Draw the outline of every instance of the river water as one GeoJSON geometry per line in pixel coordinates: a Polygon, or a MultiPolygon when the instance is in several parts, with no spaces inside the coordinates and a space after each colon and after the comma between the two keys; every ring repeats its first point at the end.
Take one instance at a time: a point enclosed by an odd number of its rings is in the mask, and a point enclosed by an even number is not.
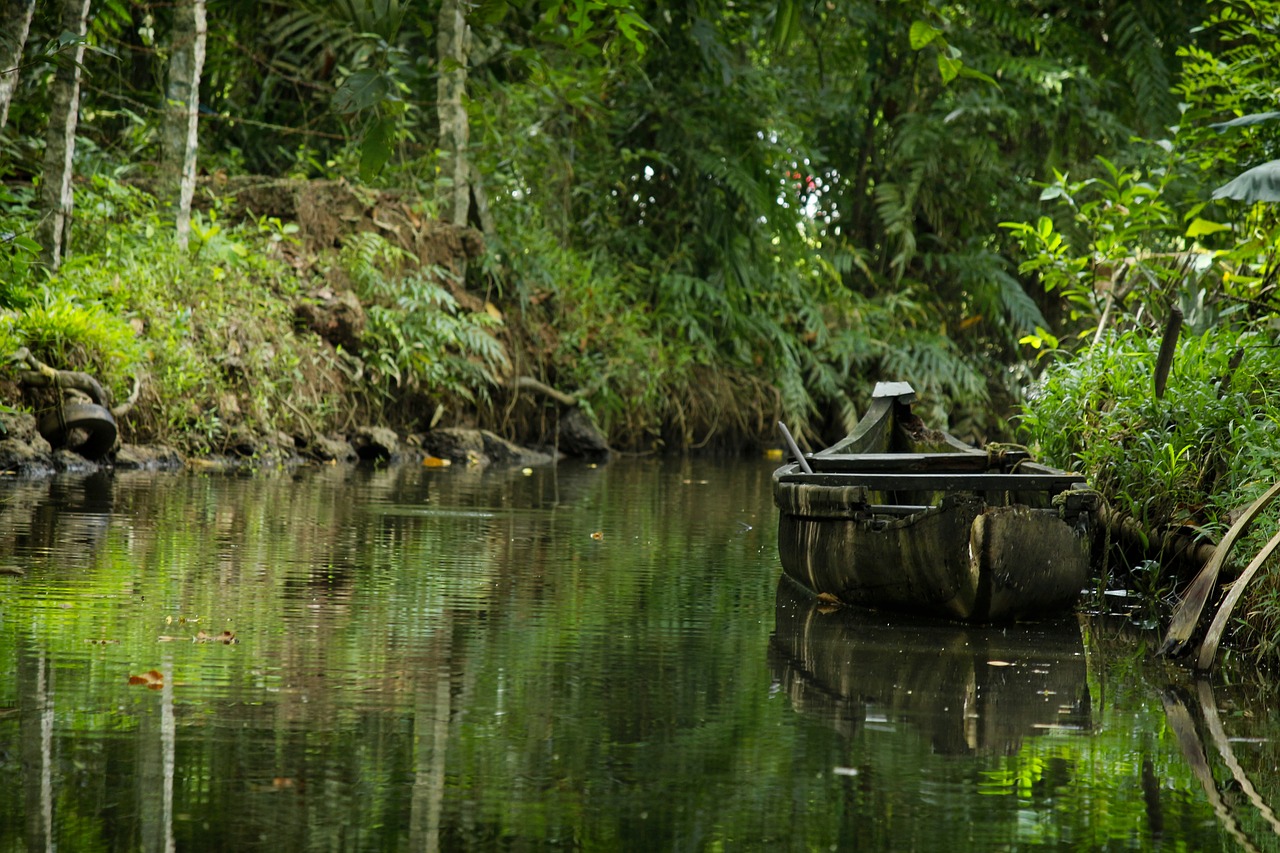
{"type": "Polygon", "coordinates": [[[1271,850],[1280,846],[1272,804],[1280,802],[1274,690],[1228,671],[1200,684],[1149,657],[1150,637],[1121,619],[1076,617],[1034,626],[982,630],[819,608],[780,579],[767,461],[628,460],[521,470],[319,468],[252,476],[135,474],[0,482],[0,752],[0,851],[787,850],[1271,850]]]}

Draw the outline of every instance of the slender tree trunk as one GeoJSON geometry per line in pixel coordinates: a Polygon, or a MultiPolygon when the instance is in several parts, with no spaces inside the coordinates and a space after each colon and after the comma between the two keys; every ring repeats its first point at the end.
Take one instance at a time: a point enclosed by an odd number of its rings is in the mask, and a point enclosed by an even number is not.
{"type": "Polygon", "coordinates": [[[466,85],[470,34],[463,12],[462,0],[442,0],[437,26],[437,50],[440,73],[437,86],[437,109],[440,132],[439,145],[443,159],[441,174],[441,214],[445,220],[459,226],[467,225],[470,212],[470,171],[468,163],[469,125],[464,101],[466,85]]]}
{"type": "MultiPolygon", "coordinates": [[[[43,248],[43,260],[50,269],[56,270],[67,247],[73,204],[72,184],[76,126],[78,118],[80,70],[85,47],[82,41],[77,44],[69,57],[60,62],[52,85],[43,172],[40,191],[41,220],[37,231],[38,239],[43,248]]],[[[90,0],[60,0],[61,28],[83,39],[86,33],[90,0]]]]}
{"type": "Polygon", "coordinates": [[[19,71],[35,6],[35,0],[0,0],[0,131],[4,129],[11,101],[19,80],[19,71]]]}
{"type": "Polygon", "coordinates": [[[183,0],[175,6],[166,97],[167,106],[162,129],[162,181],[166,197],[176,201],[176,236],[180,247],[186,248],[190,230],[190,213],[195,184],[198,143],[198,120],[199,86],[206,48],[206,0],[183,0]]]}

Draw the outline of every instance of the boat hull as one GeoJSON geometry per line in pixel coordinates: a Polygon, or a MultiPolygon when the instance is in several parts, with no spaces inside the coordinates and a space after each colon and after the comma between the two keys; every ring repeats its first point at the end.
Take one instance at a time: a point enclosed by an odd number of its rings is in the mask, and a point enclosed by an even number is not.
{"type": "Polygon", "coordinates": [[[972,622],[992,622],[1039,618],[1069,609],[1078,599],[1091,574],[1092,519],[1087,511],[1066,519],[1056,507],[1038,508],[1025,505],[993,506],[977,495],[947,495],[938,506],[901,518],[855,517],[837,495],[829,513],[822,513],[820,495],[810,495],[808,513],[780,512],[779,549],[783,571],[800,584],[849,604],[894,609],[972,622]]]}
{"type": "Polygon", "coordinates": [[[1079,476],[1034,462],[1026,449],[1005,445],[976,450],[946,433],[927,429],[909,409],[916,396],[907,383],[880,383],[868,411],[844,441],[779,468],[774,475],[774,498],[779,511],[779,550],[784,574],[813,591],[849,604],[893,609],[969,622],[997,622],[1037,619],[1062,613],[1078,600],[1092,573],[1094,534],[1101,499],[1079,476]]]}

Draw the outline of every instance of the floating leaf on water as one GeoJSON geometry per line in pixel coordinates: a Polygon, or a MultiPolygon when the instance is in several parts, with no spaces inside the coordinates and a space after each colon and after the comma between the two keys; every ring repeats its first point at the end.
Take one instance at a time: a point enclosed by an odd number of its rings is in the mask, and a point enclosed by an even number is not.
{"type": "Polygon", "coordinates": [[[423,467],[433,468],[448,467],[452,464],[450,460],[428,455],[424,458],[422,463],[423,467]]]}
{"type": "Polygon", "coordinates": [[[202,643],[217,642],[230,645],[238,642],[233,632],[229,630],[225,630],[220,633],[215,635],[211,635],[201,630],[193,638],[194,642],[202,643]]]}
{"type": "Polygon", "coordinates": [[[163,673],[154,669],[139,675],[130,675],[128,683],[133,686],[144,686],[150,689],[159,689],[163,687],[164,679],[163,673]]]}
{"type": "Polygon", "coordinates": [[[782,448],[768,448],[765,452],[765,458],[772,461],[779,461],[784,458],[784,454],[782,448]]]}
{"type": "Polygon", "coordinates": [[[596,531],[591,534],[591,539],[598,541],[603,540],[603,531],[596,531]]]}

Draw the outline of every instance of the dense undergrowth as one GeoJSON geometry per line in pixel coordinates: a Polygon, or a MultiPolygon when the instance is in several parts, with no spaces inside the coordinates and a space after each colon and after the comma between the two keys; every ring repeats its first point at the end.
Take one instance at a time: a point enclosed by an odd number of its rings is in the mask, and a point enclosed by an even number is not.
{"type": "MultiPolygon", "coordinates": [[[[97,178],[79,191],[76,238],[84,250],[71,255],[52,278],[11,250],[0,312],[0,352],[11,353],[22,347],[53,367],[94,374],[118,401],[139,381],[140,399],[121,425],[124,441],[167,444],[191,454],[222,452],[242,438],[285,433],[300,442],[318,434],[343,434],[353,423],[384,422],[408,430],[428,403],[485,401],[507,359],[494,333],[499,321],[487,314],[463,310],[448,290],[448,273],[416,263],[411,255],[373,234],[351,234],[344,247],[312,257],[300,258],[295,225],[270,218],[223,224],[216,207],[197,217],[188,249],[179,249],[152,195],[116,181],[97,178]],[[294,306],[331,280],[350,286],[364,307],[368,323],[357,352],[335,347],[299,325],[294,306]]],[[[17,231],[29,227],[32,216],[20,203],[10,208],[4,227],[17,231]]],[[[17,407],[36,405],[19,395],[4,402],[17,407]]]]}
{"type": "MultiPolygon", "coordinates": [[[[1062,358],[1046,371],[1032,393],[1020,422],[1027,438],[1048,461],[1085,473],[1118,512],[1134,518],[1149,530],[1177,527],[1218,542],[1238,513],[1280,478],[1280,350],[1274,344],[1274,333],[1265,328],[1245,332],[1228,326],[1214,326],[1198,334],[1184,335],[1163,397],[1155,396],[1152,382],[1160,339],[1145,330],[1109,335],[1075,355],[1062,358]]],[[[1263,575],[1248,588],[1238,608],[1236,644],[1275,664],[1280,662],[1280,581],[1273,575],[1263,575]]],[[[1169,560],[1153,553],[1128,565],[1113,565],[1111,582],[1140,592],[1159,610],[1171,605],[1182,582],[1169,560]]],[[[1280,510],[1273,506],[1251,526],[1249,533],[1237,545],[1231,563],[1241,568],[1280,527],[1280,510]]]]}
{"type": "MultiPolygon", "coordinates": [[[[986,398],[986,383],[908,290],[871,298],[843,288],[833,272],[780,248],[770,264],[791,266],[745,304],[707,282],[667,272],[657,300],[644,272],[620,266],[616,258],[564,248],[548,228],[524,227],[520,246],[493,246],[465,278],[439,266],[423,266],[411,252],[372,232],[351,230],[332,248],[308,252],[294,223],[274,217],[236,217],[232,199],[206,193],[186,250],[174,243],[161,204],[139,187],[99,175],[77,188],[76,248],[53,277],[44,272],[17,239],[6,243],[0,352],[24,347],[53,367],[94,373],[119,400],[140,380],[142,397],[122,427],[127,441],[168,444],[192,454],[224,451],[248,436],[286,434],[298,440],[344,432],[356,423],[383,423],[409,433],[426,427],[442,406],[448,423],[477,423],[529,443],[550,439],[543,408],[513,400],[508,379],[527,374],[579,397],[616,448],[642,451],[754,447],[774,440],[775,421],[785,417],[819,440],[841,434],[855,419],[873,375],[910,376],[940,419],[949,401],[963,400],[976,410],[986,398]],[[333,347],[298,323],[294,306],[325,290],[349,290],[361,303],[367,321],[357,343],[333,347]]],[[[11,190],[3,228],[10,234],[28,233],[35,218],[29,191],[11,190]]],[[[40,405],[19,396],[10,405],[40,405]]]]}

